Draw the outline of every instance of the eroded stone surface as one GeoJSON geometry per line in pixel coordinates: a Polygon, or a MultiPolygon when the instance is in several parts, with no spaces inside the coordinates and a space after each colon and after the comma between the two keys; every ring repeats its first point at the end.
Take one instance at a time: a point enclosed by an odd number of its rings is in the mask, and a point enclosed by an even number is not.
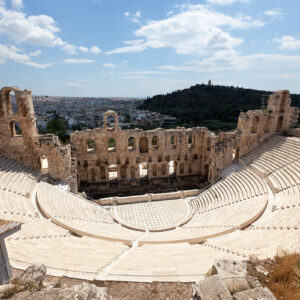
{"type": "Polygon", "coordinates": [[[255,288],[255,289],[243,291],[235,294],[234,293],[233,300],[276,300],[275,296],[273,294],[269,289],[265,288],[255,288]]]}

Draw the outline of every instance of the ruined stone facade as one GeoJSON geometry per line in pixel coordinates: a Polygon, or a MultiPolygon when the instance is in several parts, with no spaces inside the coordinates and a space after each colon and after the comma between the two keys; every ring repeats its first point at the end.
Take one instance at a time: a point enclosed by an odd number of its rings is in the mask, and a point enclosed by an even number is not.
{"type": "Polygon", "coordinates": [[[250,151],[259,144],[275,133],[286,133],[291,126],[297,123],[299,110],[291,106],[290,94],[287,90],[275,92],[269,99],[268,106],[266,111],[259,110],[244,112],[240,114],[236,132],[222,132],[217,135],[203,127],[189,128],[179,128],[166,130],[159,128],[154,130],[144,131],[139,129],[123,130],[118,126],[118,117],[114,111],[107,111],[104,116],[104,127],[91,130],[77,131],[71,135],[71,143],[65,146],[61,145],[57,136],[51,134],[41,135],[37,131],[31,91],[26,90],[22,91],[14,87],[4,87],[0,93],[0,154],[17,160],[28,166],[37,170],[41,169],[41,159],[48,158],[48,174],[51,179],[64,181],[70,185],[72,191],[84,190],[93,195],[109,195],[127,193],[139,193],[172,187],[181,189],[198,187],[200,183],[206,180],[213,182],[217,180],[222,169],[250,151]],[[11,104],[11,93],[15,94],[18,109],[14,113],[11,104]],[[115,118],[115,127],[108,128],[106,120],[110,116],[115,118]]]}

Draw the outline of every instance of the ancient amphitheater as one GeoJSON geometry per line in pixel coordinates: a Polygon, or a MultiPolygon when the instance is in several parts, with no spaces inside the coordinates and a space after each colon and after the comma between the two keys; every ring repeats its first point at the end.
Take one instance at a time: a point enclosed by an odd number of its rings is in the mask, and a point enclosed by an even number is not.
{"type": "Polygon", "coordinates": [[[23,224],[21,230],[6,240],[9,258],[13,267],[23,269],[34,263],[45,263],[50,275],[96,280],[141,281],[179,281],[184,282],[195,281],[202,277],[217,258],[245,259],[251,255],[262,257],[271,257],[280,249],[300,249],[300,130],[294,126],[297,122],[298,109],[290,107],[290,97],[288,91],[279,91],[270,96],[267,110],[241,113],[237,131],[215,135],[204,128],[165,130],[160,129],[147,132],[105,128],[73,133],[70,145],[62,146],[54,135],[38,135],[30,91],[21,91],[16,88],[3,88],[1,92],[0,133],[0,211],[1,219],[16,221],[23,224]],[[105,190],[123,191],[125,185],[142,188],[146,185],[167,184],[175,180],[179,185],[199,177],[199,188],[191,190],[179,190],[175,192],[122,197],[109,197],[96,202],[84,199],[75,193],[81,185],[94,188],[98,184],[105,190]],[[125,144],[118,149],[107,149],[97,141],[97,137],[113,138],[125,144]],[[57,185],[49,183],[48,177],[54,180],[66,181],[73,192],[66,192],[57,185]],[[17,95],[18,113],[12,113],[10,94],[12,90],[17,95]],[[127,140],[131,136],[140,141],[135,150],[127,148],[127,140]],[[86,149],[86,138],[94,138],[97,149],[86,149]],[[42,175],[40,159],[48,159],[47,175],[42,175]],[[146,175],[141,179],[138,164],[146,162],[146,175]],[[114,164],[115,178],[110,178],[109,167],[114,164]],[[152,136],[160,137],[157,146],[150,142],[152,136]],[[16,134],[15,122],[20,124],[22,135],[16,134]],[[171,175],[165,165],[173,160],[171,175]],[[144,143],[146,137],[149,141],[144,143]]]}

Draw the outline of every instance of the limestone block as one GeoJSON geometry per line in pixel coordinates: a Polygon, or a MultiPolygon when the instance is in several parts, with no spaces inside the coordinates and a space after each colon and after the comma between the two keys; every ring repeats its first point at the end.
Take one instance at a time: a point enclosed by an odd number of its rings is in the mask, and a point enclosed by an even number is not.
{"type": "Polygon", "coordinates": [[[219,259],[214,262],[212,269],[212,274],[218,274],[224,282],[231,293],[251,288],[246,278],[247,276],[247,266],[246,262],[242,261],[231,260],[225,259],[219,259]]]}
{"type": "Polygon", "coordinates": [[[260,287],[261,288],[255,288],[255,289],[243,291],[238,293],[233,296],[233,300],[276,300],[275,296],[273,294],[269,289],[260,287]]]}
{"type": "Polygon", "coordinates": [[[199,300],[232,300],[232,297],[228,289],[224,283],[218,275],[216,275],[204,279],[194,284],[193,289],[194,298],[192,299],[199,300]]]}

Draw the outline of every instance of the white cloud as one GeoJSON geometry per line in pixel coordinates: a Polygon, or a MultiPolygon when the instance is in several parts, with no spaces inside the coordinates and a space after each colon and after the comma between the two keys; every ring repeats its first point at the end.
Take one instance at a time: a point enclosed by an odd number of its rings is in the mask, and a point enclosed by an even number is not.
{"type": "Polygon", "coordinates": [[[282,37],[278,39],[274,39],[273,42],[281,44],[279,46],[280,49],[287,50],[295,50],[300,49],[300,39],[298,39],[292,36],[286,35],[288,36],[282,36],[282,37]]]}
{"type": "Polygon", "coordinates": [[[42,64],[31,61],[31,59],[29,55],[25,54],[19,49],[14,46],[9,46],[1,45],[0,43],[0,64],[4,64],[7,60],[11,60],[16,62],[22,64],[30,66],[37,68],[46,68],[52,65],[51,63],[46,63],[42,64]]]}
{"type": "Polygon", "coordinates": [[[200,60],[188,61],[181,65],[180,66],[168,65],[159,66],[158,68],[162,70],[175,71],[205,72],[219,72],[227,70],[274,70],[279,71],[283,69],[296,69],[300,68],[300,56],[277,55],[273,54],[264,54],[242,55],[237,54],[228,56],[225,52],[222,56],[218,53],[220,55],[207,58],[200,60]]]}
{"type": "Polygon", "coordinates": [[[66,59],[62,61],[66,64],[81,64],[94,63],[95,61],[96,60],[86,59],[66,59]]]}
{"type": "Polygon", "coordinates": [[[96,54],[100,53],[101,51],[101,49],[96,46],[92,46],[89,50],[91,53],[96,54]]]}
{"type": "Polygon", "coordinates": [[[42,54],[42,51],[41,50],[37,50],[29,54],[29,56],[36,57],[42,54]]]}
{"type": "Polygon", "coordinates": [[[125,12],[124,15],[131,21],[135,23],[141,23],[141,13],[142,12],[138,11],[135,13],[125,12]]]}
{"type": "Polygon", "coordinates": [[[123,72],[120,74],[127,75],[149,75],[156,74],[154,75],[161,74],[167,74],[170,72],[160,71],[153,71],[143,70],[141,71],[133,71],[123,72]]]}
{"type": "Polygon", "coordinates": [[[107,68],[113,68],[116,66],[112,63],[104,63],[103,66],[107,68]]]}
{"type": "MultiPolygon", "coordinates": [[[[28,16],[24,13],[18,10],[9,10],[5,8],[4,3],[2,6],[0,1],[0,34],[6,35],[13,41],[19,44],[22,43],[27,43],[38,46],[53,47],[59,47],[66,52],[70,54],[75,54],[79,52],[90,52],[97,55],[101,50],[96,46],[94,46],[89,49],[83,46],[78,47],[63,40],[58,36],[60,29],[54,19],[50,16],[46,15],[28,16]]],[[[13,9],[20,9],[22,1],[18,0],[12,0],[13,9]]]]}
{"type": "Polygon", "coordinates": [[[12,8],[19,10],[21,10],[23,7],[23,0],[11,0],[12,8]]]}
{"type": "Polygon", "coordinates": [[[246,3],[250,2],[250,0],[206,0],[210,3],[216,5],[227,5],[231,4],[235,2],[239,2],[246,3]]]}
{"type": "Polygon", "coordinates": [[[89,50],[87,47],[81,46],[77,49],[80,49],[78,50],[84,53],[87,53],[89,50]]]}
{"type": "Polygon", "coordinates": [[[282,11],[278,9],[274,9],[276,10],[268,10],[264,12],[265,15],[272,18],[273,19],[281,19],[283,15],[284,15],[282,11]]]}
{"type": "Polygon", "coordinates": [[[243,42],[242,38],[233,37],[228,31],[232,29],[247,29],[253,27],[259,27],[265,24],[259,20],[256,20],[248,16],[244,16],[240,15],[235,17],[220,13],[209,7],[202,5],[184,5],[180,13],[173,15],[166,19],[155,21],[151,21],[134,32],[135,36],[140,39],[125,42],[126,46],[107,52],[107,54],[133,52],[139,52],[149,48],[162,48],[167,47],[174,48],[177,53],[181,54],[212,55],[212,53],[220,51],[228,51],[235,52],[234,48],[243,42]]]}

